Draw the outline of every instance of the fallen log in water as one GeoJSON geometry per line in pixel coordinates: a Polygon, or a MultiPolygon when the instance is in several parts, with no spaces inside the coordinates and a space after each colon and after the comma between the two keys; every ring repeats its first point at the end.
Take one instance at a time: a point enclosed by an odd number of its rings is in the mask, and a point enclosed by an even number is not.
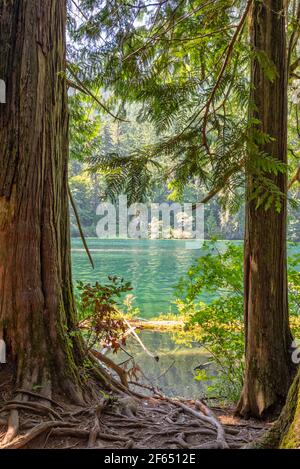
{"type": "Polygon", "coordinates": [[[130,325],[131,326],[136,328],[137,329],[156,331],[178,330],[182,329],[184,324],[183,321],[177,320],[151,320],[137,319],[133,319],[128,321],[130,325]]]}

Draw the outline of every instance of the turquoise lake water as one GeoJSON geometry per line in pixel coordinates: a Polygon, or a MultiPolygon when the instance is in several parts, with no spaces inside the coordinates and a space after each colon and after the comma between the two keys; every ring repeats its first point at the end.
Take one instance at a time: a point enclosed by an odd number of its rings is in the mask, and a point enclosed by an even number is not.
{"type": "MultiPolygon", "coordinates": [[[[187,249],[185,240],[141,240],[123,239],[106,240],[95,238],[88,238],[88,244],[96,267],[93,271],[85,251],[79,238],[72,238],[72,246],[73,279],[75,284],[77,280],[94,283],[98,281],[102,282],[107,280],[108,275],[117,275],[132,283],[134,299],[134,305],[140,309],[140,316],[146,318],[154,317],[162,313],[175,312],[177,307],[171,302],[175,299],[175,287],[181,277],[185,275],[188,269],[195,259],[201,256],[201,249],[187,249]]],[[[218,250],[222,251],[230,241],[217,241],[218,250]]],[[[289,247],[289,252],[300,251],[300,243],[289,247]]],[[[205,301],[211,297],[203,294],[200,300],[205,301]]],[[[243,242],[234,241],[235,244],[243,242]]]]}
{"type": "MultiPolygon", "coordinates": [[[[176,311],[176,306],[171,304],[174,299],[174,287],[186,272],[195,259],[201,256],[201,249],[186,249],[185,240],[103,240],[96,238],[89,238],[88,242],[95,265],[94,271],[88,260],[80,239],[72,239],[72,259],[74,284],[77,280],[93,283],[97,281],[106,281],[108,275],[115,275],[123,277],[127,281],[131,281],[135,298],[134,305],[140,308],[140,316],[146,318],[154,317],[163,312],[176,311]]],[[[199,343],[194,343],[189,346],[178,345],[172,334],[148,331],[142,331],[140,336],[148,349],[160,357],[159,363],[148,356],[136,343],[132,338],[128,341],[126,349],[129,353],[134,355],[136,362],[151,382],[162,389],[169,396],[198,397],[204,394],[208,383],[193,380],[193,371],[196,366],[211,359],[199,343]]],[[[117,363],[122,363],[127,356],[122,353],[114,357],[117,363]]],[[[219,252],[229,242],[219,241],[218,246],[219,252]]],[[[300,252],[300,244],[289,249],[300,252]]],[[[207,296],[203,295],[202,301],[209,300],[207,296]]],[[[147,380],[141,379],[142,383],[149,384],[147,380]]]]}
{"type": "MultiPolygon", "coordinates": [[[[72,248],[73,279],[75,284],[77,280],[94,283],[98,281],[106,281],[108,275],[117,275],[132,283],[133,289],[132,293],[135,297],[134,305],[140,309],[140,316],[146,318],[154,317],[163,312],[176,311],[175,305],[170,304],[174,298],[174,287],[185,273],[191,264],[201,253],[200,249],[192,250],[186,248],[185,241],[179,240],[103,240],[96,238],[88,238],[88,243],[96,268],[92,269],[80,239],[72,239],[72,248]]],[[[147,348],[160,357],[158,362],[145,353],[132,337],[128,340],[126,348],[127,352],[134,356],[135,363],[142,369],[147,378],[169,396],[198,397],[205,391],[206,384],[193,380],[194,367],[208,360],[208,355],[197,342],[188,346],[177,344],[172,333],[147,331],[141,331],[140,336],[147,348]]],[[[116,356],[112,357],[117,363],[121,363],[129,357],[120,351],[116,356]]],[[[150,383],[141,375],[138,380],[146,385],[150,383]]]]}
{"type": "Polygon", "coordinates": [[[72,239],[73,280],[87,282],[106,281],[108,275],[117,275],[132,283],[134,299],[134,305],[140,309],[141,317],[147,318],[154,317],[161,313],[176,312],[176,307],[173,303],[175,296],[175,287],[179,280],[186,272],[195,259],[201,255],[201,249],[187,249],[185,240],[124,240],[120,239],[110,240],[103,240],[96,238],[89,238],[88,243],[95,265],[94,271],[88,260],[80,239],[72,239]]]}

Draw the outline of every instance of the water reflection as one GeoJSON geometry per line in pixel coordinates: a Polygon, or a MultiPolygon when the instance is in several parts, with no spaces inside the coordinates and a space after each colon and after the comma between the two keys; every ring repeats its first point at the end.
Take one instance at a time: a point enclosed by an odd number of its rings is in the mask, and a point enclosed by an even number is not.
{"type": "MultiPolygon", "coordinates": [[[[150,383],[159,388],[168,396],[179,396],[187,398],[198,398],[205,393],[205,389],[211,383],[195,381],[193,377],[194,376],[193,369],[200,364],[207,362],[209,358],[207,352],[200,348],[199,344],[195,344],[191,347],[176,344],[171,333],[162,332],[142,331],[140,334],[142,341],[151,352],[160,357],[160,361],[156,361],[143,351],[136,341],[129,339],[126,347],[126,351],[134,356],[135,361],[147,378],[139,375],[139,382],[149,385],[150,383]]],[[[112,357],[116,363],[121,363],[129,357],[122,351],[112,357]]]]}

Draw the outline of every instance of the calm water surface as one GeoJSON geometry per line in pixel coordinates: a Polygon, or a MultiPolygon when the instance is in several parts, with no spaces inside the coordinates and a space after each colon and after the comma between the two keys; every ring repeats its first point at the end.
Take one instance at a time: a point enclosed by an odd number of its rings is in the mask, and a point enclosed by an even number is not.
{"type": "MultiPolygon", "coordinates": [[[[143,342],[149,350],[156,354],[159,358],[158,362],[144,352],[134,339],[130,338],[127,343],[126,347],[126,351],[132,355],[136,364],[143,373],[138,373],[139,382],[147,385],[151,384],[160,389],[167,395],[172,396],[179,396],[187,398],[198,398],[205,394],[206,387],[212,383],[194,380],[194,368],[201,364],[206,363],[210,360],[207,352],[200,345],[195,343],[190,347],[176,344],[172,333],[164,333],[148,331],[142,331],[139,335],[143,342]]],[[[117,355],[110,355],[113,360],[118,364],[122,363],[129,358],[127,354],[119,351],[117,355]]],[[[139,393],[142,390],[137,387],[139,393]]]]}
{"type": "MultiPolygon", "coordinates": [[[[156,317],[163,312],[175,312],[174,297],[174,288],[181,276],[185,274],[191,264],[201,253],[200,249],[194,250],[186,249],[185,241],[179,240],[101,240],[97,238],[89,238],[88,243],[95,265],[94,271],[88,260],[80,239],[72,239],[72,253],[73,275],[74,283],[78,280],[85,282],[107,281],[107,275],[115,275],[123,277],[127,281],[131,281],[135,298],[134,305],[140,309],[140,316],[144,318],[156,317]]],[[[205,385],[193,379],[193,371],[194,367],[208,360],[207,353],[196,343],[191,346],[177,345],[171,333],[144,331],[139,334],[147,348],[160,357],[158,362],[145,353],[133,339],[128,340],[126,350],[134,356],[135,361],[147,378],[139,376],[140,381],[145,384],[149,384],[148,380],[171,396],[198,397],[205,389],[205,385]]],[[[122,363],[129,356],[120,351],[113,359],[118,363],[122,363]]]]}
{"type": "Polygon", "coordinates": [[[201,249],[186,249],[185,240],[101,240],[97,238],[89,238],[88,243],[95,265],[94,271],[88,260],[80,239],[72,239],[73,278],[75,282],[79,280],[88,282],[105,281],[108,275],[117,275],[132,283],[135,305],[141,310],[141,317],[148,318],[157,316],[161,313],[172,312],[176,311],[175,305],[171,303],[174,299],[174,288],[180,279],[187,271],[192,262],[201,255],[201,249]]]}
{"type": "MultiPolygon", "coordinates": [[[[186,249],[185,240],[101,240],[97,238],[89,238],[88,242],[95,265],[94,271],[90,265],[80,239],[72,239],[73,280],[87,282],[106,281],[108,275],[115,275],[123,277],[127,281],[131,281],[135,298],[135,306],[139,307],[141,317],[146,318],[155,317],[161,313],[177,311],[173,302],[175,295],[174,288],[181,276],[185,274],[193,261],[201,255],[201,249],[192,250],[186,249]]],[[[177,345],[171,333],[164,333],[145,331],[140,334],[143,341],[149,349],[160,357],[159,363],[143,352],[131,338],[127,345],[127,351],[133,355],[137,363],[149,380],[170,396],[199,397],[209,383],[197,382],[193,379],[193,369],[198,365],[209,360],[208,353],[195,342],[192,347],[177,345]]],[[[128,356],[122,352],[113,358],[118,363],[123,362],[128,356]]],[[[218,245],[218,250],[224,248],[228,242],[220,241],[218,245]]],[[[201,298],[203,302],[208,299],[208,295],[204,294],[201,298]]],[[[299,246],[291,248],[299,252],[299,246]]],[[[147,379],[143,378],[145,384],[147,379]]]]}

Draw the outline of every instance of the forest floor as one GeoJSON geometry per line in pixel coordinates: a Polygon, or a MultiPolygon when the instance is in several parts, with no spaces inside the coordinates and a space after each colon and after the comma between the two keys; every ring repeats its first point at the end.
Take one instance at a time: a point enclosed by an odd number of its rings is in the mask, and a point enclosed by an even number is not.
{"type": "Polygon", "coordinates": [[[260,437],[272,424],[251,419],[245,420],[235,416],[233,407],[208,407],[204,401],[171,399],[153,391],[153,395],[149,395],[149,390],[144,390],[148,395],[133,393],[133,395],[114,396],[108,400],[99,392],[99,402],[86,407],[70,406],[59,396],[54,396],[50,403],[45,399],[43,403],[38,394],[28,394],[24,406],[19,412],[19,432],[9,445],[3,445],[7,429],[8,409],[13,408],[14,398],[10,376],[1,370],[0,378],[0,448],[69,449],[96,448],[101,449],[126,449],[165,449],[230,448],[241,448],[260,437]]]}

